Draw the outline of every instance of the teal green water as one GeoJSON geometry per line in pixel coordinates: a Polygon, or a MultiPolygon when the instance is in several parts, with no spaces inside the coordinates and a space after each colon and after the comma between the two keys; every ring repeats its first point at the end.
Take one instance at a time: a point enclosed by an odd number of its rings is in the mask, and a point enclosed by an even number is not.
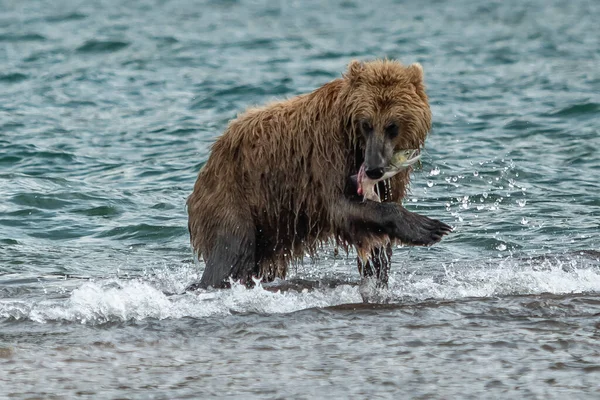
{"type": "Polygon", "coordinates": [[[0,1],[0,398],[310,398],[328,396],[339,398],[596,398],[600,376],[600,347],[597,343],[600,294],[600,3],[593,1],[424,1],[217,1],[167,0],[115,1],[0,1]],[[456,231],[433,248],[396,248],[389,291],[377,293],[383,305],[361,306],[361,290],[353,256],[334,256],[332,248],[292,269],[292,277],[337,283],[310,291],[278,293],[260,288],[182,294],[185,287],[199,278],[204,266],[194,264],[189,246],[185,202],[215,138],[243,108],[309,91],[340,76],[349,60],[385,57],[423,64],[434,119],[421,170],[415,172],[406,207],[452,224],[456,231]]]}

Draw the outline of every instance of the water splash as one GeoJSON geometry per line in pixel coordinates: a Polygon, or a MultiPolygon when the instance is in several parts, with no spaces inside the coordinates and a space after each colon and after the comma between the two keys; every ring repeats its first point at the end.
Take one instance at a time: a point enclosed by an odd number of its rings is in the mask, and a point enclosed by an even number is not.
{"type": "Polygon", "coordinates": [[[94,325],[110,322],[124,322],[157,319],[202,318],[227,315],[234,313],[263,313],[267,314],[288,313],[306,309],[328,307],[351,303],[361,303],[364,295],[372,301],[390,303],[413,303],[431,299],[452,300],[474,297],[487,297],[549,293],[557,294],[595,292],[600,291],[600,272],[597,261],[574,256],[565,258],[523,260],[508,258],[483,262],[476,266],[453,263],[443,265],[425,273],[421,270],[401,270],[391,276],[389,289],[383,290],[367,285],[360,286],[341,284],[335,287],[298,291],[274,291],[266,289],[259,285],[252,289],[233,283],[231,290],[218,290],[169,295],[161,291],[183,276],[191,276],[189,271],[162,271],[151,278],[125,279],[115,278],[86,282],[72,290],[67,296],[38,302],[25,299],[0,301],[0,318],[12,320],[29,320],[40,323],[59,321],[94,325]]]}

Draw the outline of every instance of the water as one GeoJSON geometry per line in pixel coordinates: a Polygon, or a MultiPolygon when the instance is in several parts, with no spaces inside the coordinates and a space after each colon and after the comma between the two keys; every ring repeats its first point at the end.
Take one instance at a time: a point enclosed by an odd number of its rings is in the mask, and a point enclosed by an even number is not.
{"type": "Polygon", "coordinates": [[[600,306],[600,134],[598,126],[600,107],[600,3],[592,1],[395,2],[391,1],[102,1],[0,1],[0,398],[322,398],[597,398],[600,391],[600,348],[598,341],[600,306]],[[203,265],[193,265],[184,204],[212,142],[236,113],[248,106],[309,91],[338,76],[351,58],[386,57],[423,63],[435,124],[424,154],[422,170],[415,173],[407,207],[453,224],[455,232],[433,248],[396,249],[389,291],[377,292],[380,304],[361,305],[361,292],[374,289],[359,286],[353,255],[335,256],[331,249],[292,268],[291,277],[326,282],[313,290],[278,292],[263,287],[182,294],[185,287],[199,278],[203,265]]]}

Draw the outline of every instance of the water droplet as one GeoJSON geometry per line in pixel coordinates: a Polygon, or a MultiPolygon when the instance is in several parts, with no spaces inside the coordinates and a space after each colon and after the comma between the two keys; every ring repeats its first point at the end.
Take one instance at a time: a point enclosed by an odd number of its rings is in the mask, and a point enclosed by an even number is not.
{"type": "Polygon", "coordinates": [[[516,202],[520,207],[524,207],[526,205],[527,201],[526,199],[520,199],[516,200],[516,202]]]}
{"type": "Polygon", "coordinates": [[[463,199],[458,201],[462,201],[463,204],[466,204],[464,203],[468,204],[469,202],[469,196],[465,196],[462,198],[463,199]]]}
{"type": "Polygon", "coordinates": [[[474,171],[473,174],[473,176],[477,177],[479,174],[479,172],[478,171],[474,171]]]}
{"type": "Polygon", "coordinates": [[[485,198],[489,197],[488,196],[488,194],[489,193],[486,192],[482,193],[482,196],[485,198]]]}
{"type": "Polygon", "coordinates": [[[522,226],[523,225],[527,225],[529,221],[528,221],[524,216],[521,221],[522,226]]]}
{"type": "Polygon", "coordinates": [[[456,177],[452,177],[452,182],[457,182],[458,178],[456,177]]]}
{"type": "Polygon", "coordinates": [[[503,243],[501,243],[495,248],[500,251],[505,251],[507,248],[507,246],[503,243]]]}
{"type": "Polygon", "coordinates": [[[440,174],[440,169],[437,167],[436,167],[430,171],[430,176],[436,176],[440,174]]]}
{"type": "Polygon", "coordinates": [[[430,180],[428,181],[427,182],[427,186],[431,188],[432,187],[434,186],[434,182],[430,180]]]}

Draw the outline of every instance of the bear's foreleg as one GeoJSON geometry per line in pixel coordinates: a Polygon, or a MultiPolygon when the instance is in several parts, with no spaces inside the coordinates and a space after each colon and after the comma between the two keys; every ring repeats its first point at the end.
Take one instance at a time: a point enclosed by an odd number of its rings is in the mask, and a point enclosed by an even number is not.
{"type": "Polygon", "coordinates": [[[398,203],[388,202],[380,203],[371,201],[361,202],[351,201],[342,197],[339,202],[331,211],[335,225],[342,228],[339,234],[350,243],[357,244],[367,235],[387,235],[392,239],[407,245],[422,246],[428,246],[440,241],[443,236],[451,232],[452,228],[447,224],[407,210],[398,203]]]}

